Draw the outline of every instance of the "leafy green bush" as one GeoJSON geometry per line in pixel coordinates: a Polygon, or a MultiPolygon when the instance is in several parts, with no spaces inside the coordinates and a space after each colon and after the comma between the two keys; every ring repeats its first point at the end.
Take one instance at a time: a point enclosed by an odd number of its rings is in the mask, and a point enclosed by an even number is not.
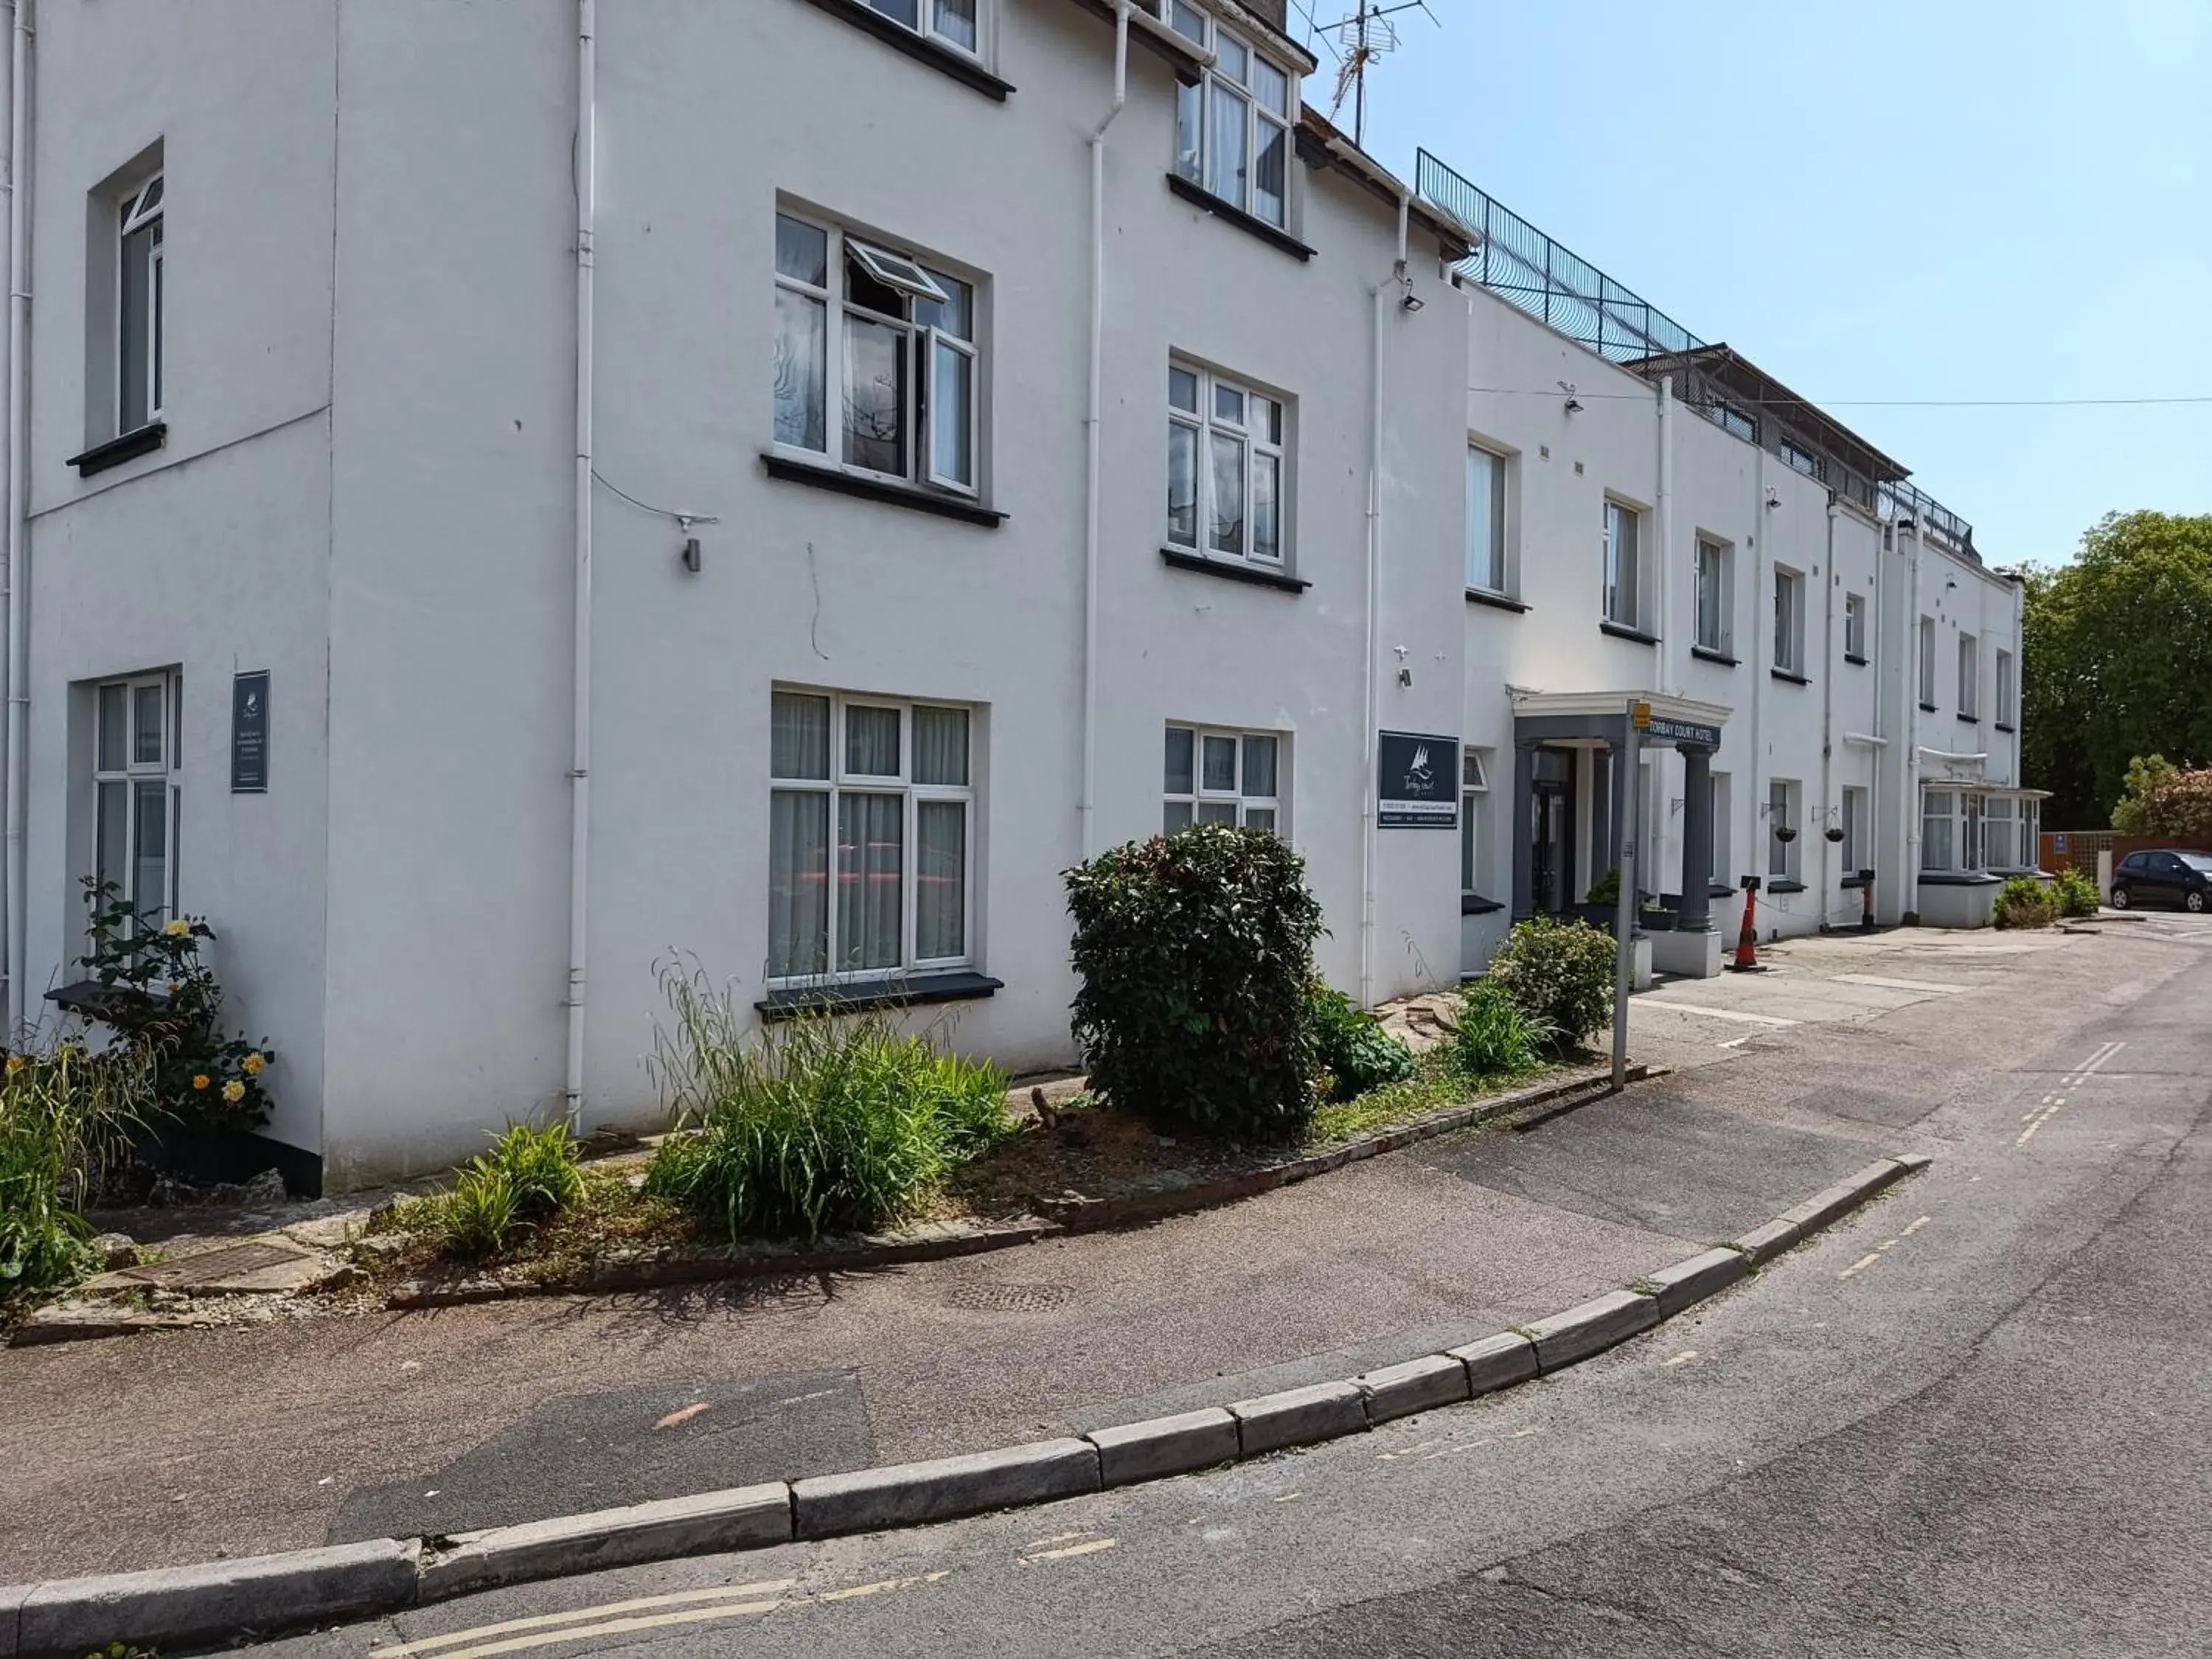
{"type": "Polygon", "coordinates": [[[1540,1018],[1525,1011],[1503,981],[1486,977],[1472,982],[1461,994],[1454,1042],[1455,1058],[1461,1072],[1474,1079],[1514,1075],[1534,1069],[1557,1038],[1554,1030],[1540,1018]]]}
{"type": "Polygon", "coordinates": [[[1311,1115],[1318,1061],[1306,990],[1314,977],[1312,947],[1322,929],[1320,908],[1305,884],[1304,860],[1285,842],[1269,832],[1202,823],[1174,835],[1126,844],[1064,873],[1076,930],[1072,958],[1082,982],[1073,1005],[1075,1034],[1090,1069],[1091,1087],[1125,1109],[1221,1131],[1277,1138],[1296,1133],[1311,1115]]]}
{"type": "Polygon", "coordinates": [[[539,1127],[512,1122],[489,1151],[463,1165],[453,1189],[442,1199],[439,1220],[446,1249],[465,1257],[493,1254],[505,1248],[516,1229],[536,1225],[577,1203],[585,1194],[574,1139],[566,1121],[539,1127]]]}
{"type": "Polygon", "coordinates": [[[276,1060],[265,1040],[257,1044],[222,1031],[222,991],[211,969],[198,957],[202,944],[216,937],[203,919],[179,915],[164,921],[137,908],[116,884],[86,877],[83,884],[90,949],[79,963],[104,993],[100,1017],[147,1060],[146,1077],[154,1111],[188,1128],[246,1132],[265,1124],[270,1107],[261,1074],[276,1060]]]}
{"type": "Polygon", "coordinates": [[[2058,915],[2067,918],[2094,917],[2100,908],[2100,896],[2094,878],[2078,867],[2069,866],[2059,873],[2055,884],[2054,894],[2058,915]]]}
{"type": "Polygon", "coordinates": [[[1384,1030],[1374,1015],[1358,1007],[1348,996],[1316,980],[1310,989],[1310,1006],[1319,1064],[1334,1079],[1333,1097],[1346,1100],[1406,1078],[1413,1070],[1413,1056],[1404,1042],[1384,1030]]]}
{"type": "Polygon", "coordinates": [[[1562,922],[1538,916],[1516,924],[1493,957],[1488,975],[1503,986],[1524,1014],[1550,1034],[1555,1046],[1579,1046],[1608,1022],[1612,1015],[1616,958],[1614,940],[1609,934],[1578,921],[1562,922]]]}
{"type": "Polygon", "coordinates": [[[944,1054],[929,1036],[903,1034],[890,1016],[811,1012],[750,1039],[746,1017],[729,994],[672,969],[662,976],[676,1026],[660,1032],[652,1066],[678,1133],[664,1142],[647,1170],[645,1190],[717,1222],[730,1236],[817,1237],[827,1231],[870,1231],[911,1210],[947,1170],[1014,1132],[1003,1104],[1007,1078],[994,1067],[944,1054]]]}
{"type": "Polygon", "coordinates": [[[91,1265],[85,1245],[92,1233],[81,1212],[98,1174],[125,1153],[137,1102],[143,1098],[147,1067],[143,1057],[126,1049],[92,1057],[73,1045],[61,1044],[45,1053],[23,1052],[9,1054],[0,1082],[0,1302],[45,1292],[71,1282],[91,1265]]]}
{"type": "Polygon", "coordinates": [[[2053,920],[2052,896],[2040,878],[2020,875],[2008,880],[1995,900],[1992,918],[1995,927],[2002,929],[2037,928],[2050,926],[2053,920]]]}
{"type": "Polygon", "coordinates": [[[494,1255],[503,1249],[523,1219],[515,1184],[507,1170],[480,1158],[464,1169],[452,1191],[441,1200],[440,1216],[442,1245],[450,1253],[465,1258],[494,1255]]]}
{"type": "Polygon", "coordinates": [[[1619,865],[1609,867],[1603,876],[1591,885],[1585,896],[1584,902],[1591,905],[1618,906],[1620,896],[1621,872],[1619,865]]]}

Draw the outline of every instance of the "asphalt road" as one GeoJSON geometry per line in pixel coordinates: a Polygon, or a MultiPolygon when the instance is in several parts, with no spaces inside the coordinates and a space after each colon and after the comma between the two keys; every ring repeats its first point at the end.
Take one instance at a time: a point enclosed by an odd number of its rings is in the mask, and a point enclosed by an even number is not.
{"type": "Polygon", "coordinates": [[[494,1592],[370,1625],[263,1644],[269,1659],[387,1653],[474,1659],[493,1653],[1158,1655],[2201,1655],[2212,1650],[2212,1228],[2211,930],[2162,922],[2069,944],[1986,994],[1936,1000],[1868,1025],[1764,1029],[1740,1062],[1701,1073],[1698,1095],[1656,1133],[1595,1108],[1455,1171],[1474,1183],[1644,1222],[1710,1199],[1680,1172],[1686,1148],[1821,1127],[1852,1116],[1937,1156],[1931,1170],[1692,1316],[1556,1378],[1303,1453],[1074,1502],[912,1532],[685,1562],[494,1592]],[[1650,1180],[1624,1180],[1624,1161],[1642,1149],[1650,1180]]]}

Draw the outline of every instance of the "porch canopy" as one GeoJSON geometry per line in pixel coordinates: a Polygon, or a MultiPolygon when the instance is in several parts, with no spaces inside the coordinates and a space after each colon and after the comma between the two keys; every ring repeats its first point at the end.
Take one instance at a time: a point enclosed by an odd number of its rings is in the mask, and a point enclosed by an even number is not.
{"type": "Polygon", "coordinates": [[[1632,893],[1641,886],[1634,864],[1642,836],[1638,762],[1643,749],[1675,747],[1684,757],[1683,845],[1678,931],[1709,931],[1714,838],[1710,767],[1730,708],[1654,691],[1547,692],[1515,690],[1513,695],[1515,758],[1513,914],[1517,920],[1534,914],[1533,817],[1537,750],[1554,744],[1600,746],[1611,754],[1610,831],[1592,837],[1593,861],[1619,862],[1623,884],[1632,893]]]}

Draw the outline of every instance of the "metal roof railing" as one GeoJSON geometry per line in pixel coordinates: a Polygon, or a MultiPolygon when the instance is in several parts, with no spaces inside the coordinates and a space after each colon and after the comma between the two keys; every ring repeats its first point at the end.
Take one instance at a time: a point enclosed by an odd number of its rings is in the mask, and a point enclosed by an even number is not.
{"type": "MultiPolygon", "coordinates": [[[[1481,246],[1456,270],[1548,327],[1616,364],[1641,374],[1644,360],[1683,356],[1709,349],[1708,343],[1512,211],[1424,149],[1417,152],[1415,191],[1480,234],[1481,246]]],[[[1979,563],[1970,524],[1908,483],[1878,481],[1816,446],[1821,476],[1839,495],[1887,522],[1911,516],[1928,538],[1979,563]]],[[[1783,457],[1784,443],[1805,452],[1806,435],[1790,428],[1785,418],[1746,404],[1693,366],[1668,367],[1679,400],[1721,428],[1783,457]]]]}

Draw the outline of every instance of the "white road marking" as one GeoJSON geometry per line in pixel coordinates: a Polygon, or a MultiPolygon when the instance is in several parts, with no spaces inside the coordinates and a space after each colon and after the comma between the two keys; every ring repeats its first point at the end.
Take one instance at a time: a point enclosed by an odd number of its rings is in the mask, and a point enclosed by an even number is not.
{"type": "MultiPolygon", "coordinates": [[[[2124,1041],[2110,1041],[2101,1045],[2090,1058],[2061,1080],[2061,1091],[2080,1086],[2112,1060],[2124,1045],[2124,1041]]],[[[2024,1146],[2067,1103],[2063,1091],[2045,1096],[2041,1111],[2031,1115],[2015,1141],[2015,1149],[2024,1146]]]]}
{"type": "Polygon", "coordinates": [[[1022,1556],[1018,1559],[1020,1565],[1080,1557],[1118,1547],[1118,1539],[1108,1537],[1022,1556]]]}
{"type": "Polygon", "coordinates": [[[793,1588],[798,1581],[787,1578],[696,1591],[633,1599],[569,1612],[537,1615],[443,1635],[400,1645],[371,1648],[372,1659],[405,1659],[444,1647],[481,1638],[623,1613],[696,1602],[763,1596],[793,1588]]]}
{"type": "Polygon", "coordinates": [[[1687,1350],[1678,1353],[1663,1361],[1662,1365],[1666,1368],[1675,1368],[1690,1363],[1698,1357],[1698,1350],[1687,1350]]]}
{"type": "Polygon", "coordinates": [[[1923,1214],[1901,1230],[1899,1233],[1877,1245],[1875,1249],[1856,1261],[1839,1273],[1839,1279],[1847,1279],[1878,1262],[1897,1243],[1911,1236],[1930,1223],[1931,1216],[1923,1214]]]}
{"type": "MultiPolygon", "coordinates": [[[[830,1604],[937,1582],[950,1575],[939,1572],[869,1583],[824,1594],[732,1602],[613,1619],[601,1617],[612,1608],[587,1609],[574,1614],[548,1616],[569,1620],[566,1627],[540,1629],[534,1633],[486,1642],[476,1640],[501,1627],[495,1626],[440,1639],[442,1643],[471,1641],[476,1645],[447,1648],[439,1659],[490,1659],[490,1656],[639,1631],[717,1621],[769,1613],[782,1608],[830,1604]],[[599,1622],[580,1623],[574,1621],[592,1619],[599,1622]]],[[[372,1649],[372,1659],[395,1659],[404,1652],[417,1652],[435,1644],[424,1643],[410,1649],[372,1649]]],[[[513,1621],[505,1628],[513,1629],[527,1621],[513,1621]]]]}
{"type": "Polygon", "coordinates": [[[1631,1006],[1653,1007],[1704,1015],[1713,1018],[1773,1027],[1792,1027],[1802,1023],[1797,1019],[1654,998],[1647,994],[1634,1000],[1631,1006]]]}
{"type": "Polygon", "coordinates": [[[1830,976],[1837,982],[1935,994],[1958,994],[1977,988],[1973,986],[1935,982],[1860,974],[1842,974],[1830,976]]]}

